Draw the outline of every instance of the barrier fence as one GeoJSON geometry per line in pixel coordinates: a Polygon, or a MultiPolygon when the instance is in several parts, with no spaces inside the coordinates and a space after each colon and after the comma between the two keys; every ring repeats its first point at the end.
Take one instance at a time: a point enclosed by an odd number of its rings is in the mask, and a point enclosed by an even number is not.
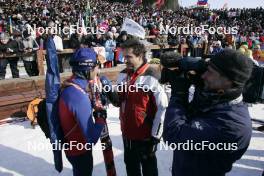
{"type": "MultiPolygon", "coordinates": [[[[39,49],[41,50],[37,50],[36,52],[39,74],[40,76],[45,74],[44,67],[44,63],[46,52],[46,50],[39,49]]],[[[177,46],[171,46],[167,44],[165,45],[150,45],[145,47],[149,50],[159,50],[172,48],[176,49],[179,47],[177,46]]],[[[9,59],[21,57],[26,56],[33,55],[33,53],[29,54],[20,53],[16,54],[8,54],[4,53],[6,54],[0,55],[0,59],[4,58],[8,58],[9,59]]],[[[58,51],[57,53],[58,55],[67,54],[73,54],[75,50],[76,49],[65,49],[62,51],[58,51]]]]}

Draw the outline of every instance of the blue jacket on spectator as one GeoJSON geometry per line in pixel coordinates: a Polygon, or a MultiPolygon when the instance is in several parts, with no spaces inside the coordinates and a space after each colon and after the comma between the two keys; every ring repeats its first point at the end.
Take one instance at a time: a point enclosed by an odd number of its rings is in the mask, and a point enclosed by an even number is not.
{"type": "Polygon", "coordinates": [[[214,48],[212,52],[213,55],[214,53],[214,55],[224,50],[222,49],[224,48],[214,48]]]}
{"type": "Polygon", "coordinates": [[[229,102],[224,103],[205,108],[199,114],[188,116],[187,114],[187,110],[182,104],[177,96],[171,98],[170,102],[165,115],[163,138],[170,145],[174,143],[176,144],[189,142],[202,150],[189,149],[184,151],[182,147],[178,148],[174,151],[174,157],[172,169],[172,176],[223,176],[231,170],[233,163],[243,155],[249,145],[252,131],[251,130],[251,122],[247,106],[242,101],[242,96],[229,102]],[[209,150],[210,148],[205,146],[204,150],[201,149],[203,143],[208,144],[210,143],[212,149],[213,145],[226,149],[225,150],[209,150]]]}
{"type": "Polygon", "coordinates": [[[115,41],[111,39],[110,39],[108,40],[107,40],[105,44],[106,56],[106,60],[109,61],[113,61],[114,57],[114,50],[116,47],[116,41],[115,41]]]}

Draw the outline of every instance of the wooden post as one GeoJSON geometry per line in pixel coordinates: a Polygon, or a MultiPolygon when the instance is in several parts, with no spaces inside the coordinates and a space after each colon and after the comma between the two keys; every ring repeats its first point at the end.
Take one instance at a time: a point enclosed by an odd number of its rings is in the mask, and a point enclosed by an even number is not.
{"type": "Polygon", "coordinates": [[[37,61],[38,65],[39,75],[42,76],[45,74],[44,69],[44,63],[43,65],[44,57],[45,57],[44,54],[43,50],[41,49],[37,51],[37,61]]]}

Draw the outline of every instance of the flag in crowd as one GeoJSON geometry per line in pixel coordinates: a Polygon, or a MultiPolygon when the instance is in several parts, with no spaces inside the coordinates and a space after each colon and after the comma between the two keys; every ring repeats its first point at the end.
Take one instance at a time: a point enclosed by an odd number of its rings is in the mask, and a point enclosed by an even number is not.
{"type": "Polygon", "coordinates": [[[208,4],[208,0],[198,0],[197,5],[202,6],[204,6],[208,4]]]}
{"type": "Polygon", "coordinates": [[[87,34],[85,23],[85,22],[81,13],[79,13],[78,26],[79,27],[81,28],[81,33],[86,34],[87,34]]]}
{"type": "Polygon", "coordinates": [[[146,34],[145,31],[145,29],[136,22],[134,20],[127,18],[126,18],[122,26],[122,27],[121,31],[125,31],[129,34],[133,36],[140,37],[138,38],[144,39],[146,34]]]}
{"type": "Polygon", "coordinates": [[[159,9],[165,4],[165,0],[156,0],[156,2],[154,3],[157,9],[159,9]]]}
{"type": "Polygon", "coordinates": [[[92,12],[90,6],[90,2],[91,1],[87,0],[87,3],[85,11],[85,24],[87,27],[90,23],[91,25],[91,20],[90,20],[92,13],[91,15],[92,12]]]}

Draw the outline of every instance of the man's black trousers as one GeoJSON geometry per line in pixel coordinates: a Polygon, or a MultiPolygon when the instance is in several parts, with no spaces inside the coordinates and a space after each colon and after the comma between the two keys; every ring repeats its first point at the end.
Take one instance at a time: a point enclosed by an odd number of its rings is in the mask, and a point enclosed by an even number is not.
{"type": "Polygon", "coordinates": [[[124,159],[126,166],[127,176],[142,176],[143,173],[143,176],[158,176],[157,160],[155,154],[155,150],[153,150],[153,145],[148,142],[144,141],[134,141],[123,138],[124,146],[124,159]]]}

